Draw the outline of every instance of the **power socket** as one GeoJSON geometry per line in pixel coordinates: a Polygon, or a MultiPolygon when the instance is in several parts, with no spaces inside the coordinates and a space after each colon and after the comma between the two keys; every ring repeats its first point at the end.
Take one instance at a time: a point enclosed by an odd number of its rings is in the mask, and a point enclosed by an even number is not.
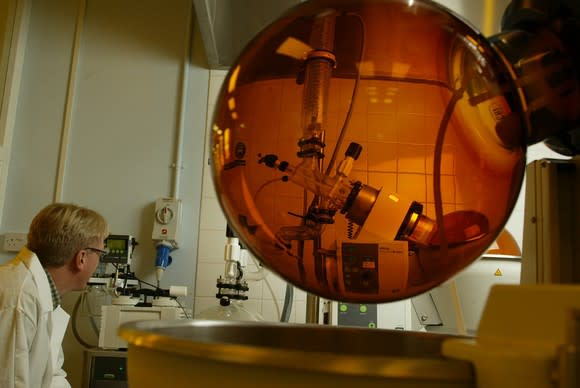
{"type": "Polygon", "coordinates": [[[17,252],[21,250],[26,244],[27,240],[27,233],[6,233],[4,236],[3,250],[7,252],[17,252]]]}

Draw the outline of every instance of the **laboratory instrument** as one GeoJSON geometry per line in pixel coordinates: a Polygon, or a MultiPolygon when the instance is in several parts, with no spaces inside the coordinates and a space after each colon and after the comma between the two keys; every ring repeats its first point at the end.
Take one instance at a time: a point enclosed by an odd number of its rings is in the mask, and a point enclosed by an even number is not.
{"type": "Polygon", "coordinates": [[[99,264],[95,272],[89,280],[88,285],[91,286],[103,285],[109,288],[113,289],[117,287],[137,286],[136,280],[129,274],[131,266],[133,253],[135,248],[138,244],[135,238],[131,235],[110,234],[105,240],[104,244],[107,252],[105,256],[101,259],[99,264]],[[114,272],[112,275],[109,271],[111,264],[114,268],[114,272]]]}
{"type": "Polygon", "coordinates": [[[138,244],[134,237],[130,235],[118,235],[110,234],[105,241],[105,246],[108,253],[101,259],[101,263],[110,263],[126,265],[131,265],[132,254],[134,249],[138,244]]]}
{"type": "Polygon", "coordinates": [[[247,271],[248,263],[251,258],[250,254],[247,249],[243,248],[236,236],[229,226],[226,227],[226,243],[224,249],[224,259],[225,263],[223,277],[221,274],[216,281],[217,292],[215,296],[219,301],[218,305],[210,307],[195,314],[195,319],[216,320],[260,321],[264,318],[257,312],[251,311],[245,307],[243,301],[248,300],[247,292],[249,291],[248,280],[261,280],[265,278],[266,274],[262,268],[258,267],[257,271],[253,272],[247,271]]]}
{"type": "MultiPolygon", "coordinates": [[[[212,134],[212,168],[218,197],[228,220],[245,245],[268,267],[302,289],[332,300],[386,302],[420,294],[447,280],[482,254],[501,232],[517,198],[524,177],[526,145],[548,138],[550,146],[570,154],[576,150],[570,133],[580,118],[580,105],[573,52],[576,44],[551,27],[522,30],[517,23],[528,14],[509,8],[502,33],[487,39],[445,8],[431,2],[382,1],[314,2],[299,5],[260,33],[242,53],[225,80],[216,108],[212,134]]],[[[574,24],[566,20],[559,29],[574,24]]]]}
{"type": "Polygon", "coordinates": [[[411,298],[413,312],[416,316],[417,321],[426,332],[454,334],[465,336],[476,336],[485,304],[492,287],[497,284],[509,284],[516,285],[520,283],[521,263],[521,256],[516,256],[486,253],[464,270],[439,286],[432,289],[427,292],[411,298]]]}
{"type": "Polygon", "coordinates": [[[85,361],[83,375],[83,383],[82,388],[96,388],[103,387],[126,388],[128,387],[126,366],[127,362],[127,352],[123,351],[116,351],[95,349],[85,351],[85,361]]]}
{"type": "Polygon", "coordinates": [[[160,319],[170,320],[187,318],[192,315],[178,302],[178,298],[187,296],[187,287],[177,286],[172,286],[167,289],[152,286],[142,287],[147,283],[138,278],[131,269],[134,251],[138,243],[131,234],[110,234],[105,240],[106,253],[95,272],[88,282],[88,286],[79,297],[74,307],[72,321],[73,332],[78,342],[88,348],[98,348],[108,350],[126,349],[127,343],[119,337],[117,332],[120,325],[128,321],[160,319]],[[83,314],[87,317],[92,328],[98,338],[98,345],[93,345],[88,342],[79,334],[78,325],[78,317],[83,314]]]}
{"type": "Polygon", "coordinates": [[[260,33],[240,56],[226,78],[217,102],[212,134],[212,166],[215,185],[224,212],[238,236],[264,265],[304,290],[331,300],[378,303],[403,299],[430,290],[470,264],[498,237],[518,196],[525,165],[525,149],[529,138],[522,112],[526,103],[512,75],[513,69],[497,55],[498,45],[480,35],[455,15],[433,2],[381,1],[313,2],[298,6],[260,33]]]}
{"type": "Polygon", "coordinates": [[[118,329],[122,324],[130,321],[149,320],[173,320],[184,319],[188,317],[187,312],[176,301],[176,297],[187,296],[187,290],[183,287],[172,287],[168,290],[155,289],[157,290],[141,289],[132,291],[130,295],[122,296],[114,299],[110,305],[103,305],[101,309],[101,318],[98,348],[112,350],[123,349],[127,349],[127,342],[118,336],[118,329]],[[151,296],[152,300],[148,301],[147,296],[151,296]],[[144,300],[140,296],[145,296],[144,300]]]}
{"type": "MultiPolygon", "coordinates": [[[[504,14],[501,33],[487,39],[451,11],[431,1],[312,1],[296,6],[256,36],[231,68],[219,97],[212,132],[211,157],[214,180],[222,209],[241,241],[268,267],[289,281],[314,294],[346,302],[387,302],[415,296],[445,282],[480,256],[499,235],[515,203],[524,175],[527,145],[545,140],[552,149],[571,155],[578,155],[580,114],[579,59],[580,4],[574,1],[513,1],[504,14]]],[[[186,386],[193,365],[201,366],[194,377],[209,384],[224,381],[223,364],[236,368],[235,381],[252,381],[252,386],[286,386],[354,385],[406,387],[451,386],[480,387],[578,387],[580,287],[574,285],[516,286],[493,286],[474,339],[418,333],[251,324],[226,327],[224,336],[208,341],[207,332],[217,335],[220,323],[128,324],[120,330],[134,352],[135,368],[164,359],[163,370],[174,377],[175,386],[186,386]],[[434,351],[412,352],[433,341],[434,351]]],[[[132,376],[143,386],[159,383],[136,373],[132,376]]],[[[578,206],[569,207],[577,231],[578,206]]],[[[577,183],[579,179],[572,161],[570,179],[577,183]]]]}

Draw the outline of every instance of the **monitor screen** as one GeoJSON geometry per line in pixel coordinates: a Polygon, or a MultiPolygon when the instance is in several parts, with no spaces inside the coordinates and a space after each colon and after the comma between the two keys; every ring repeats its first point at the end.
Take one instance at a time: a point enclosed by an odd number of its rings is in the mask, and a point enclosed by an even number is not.
{"type": "Polygon", "coordinates": [[[127,247],[127,241],[126,239],[122,239],[108,238],[106,242],[106,245],[110,252],[119,251],[126,251],[127,247]]]}

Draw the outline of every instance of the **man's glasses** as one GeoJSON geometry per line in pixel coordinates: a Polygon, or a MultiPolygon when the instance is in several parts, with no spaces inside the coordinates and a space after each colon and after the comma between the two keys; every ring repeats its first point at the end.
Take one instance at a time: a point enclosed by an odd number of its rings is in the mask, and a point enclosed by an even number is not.
{"type": "Polygon", "coordinates": [[[98,248],[87,247],[86,250],[89,250],[98,254],[99,255],[99,259],[102,260],[109,252],[105,250],[97,249],[98,248]]]}

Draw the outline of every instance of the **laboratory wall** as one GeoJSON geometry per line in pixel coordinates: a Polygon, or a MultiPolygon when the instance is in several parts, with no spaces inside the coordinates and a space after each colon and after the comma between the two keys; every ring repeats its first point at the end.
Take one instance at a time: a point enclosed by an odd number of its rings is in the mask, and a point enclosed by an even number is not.
{"type": "MultiPolygon", "coordinates": [[[[164,275],[161,286],[179,285],[188,287],[190,294],[182,302],[187,308],[192,309],[198,246],[198,230],[201,201],[201,187],[209,76],[202,43],[195,21],[190,0],[31,0],[27,36],[15,121],[0,233],[26,232],[32,218],[41,208],[54,201],[72,202],[98,210],[109,221],[111,233],[133,235],[137,241],[132,268],[140,279],[154,284],[155,249],[151,236],[154,219],[154,203],[157,198],[175,196],[183,201],[182,225],[183,235],[179,249],[172,252],[173,262],[164,275]]],[[[82,370],[82,349],[68,331],[65,342],[66,368],[74,387],[79,387],[82,370]]],[[[71,311],[79,295],[75,293],[65,297],[64,307],[71,311]]],[[[79,331],[89,333],[85,339],[89,344],[96,344],[96,335],[81,327],[79,331]]],[[[9,260],[15,253],[1,251],[0,262],[9,260]]]]}
{"type": "MultiPolygon", "coordinates": [[[[133,269],[145,280],[153,281],[155,252],[152,237],[154,203],[157,198],[175,195],[183,201],[183,239],[178,250],[173,252],[174,264],[166,272],[164,283],[193,286],[201,192],[201,180],[209,72],[204,61],[203,48],[198,35],[191,37],[191,4],[186,0],[173,0],[162,5],[157,1],[87,1],[84,16],[78,17],[80,0],[33,0],[17,112],[2,223],[2,232],[26,232],[31,219],[39,209],[53,201],[74,202],[100,211],[109,222],[111,233],[133,235],[139,243],[133,257],[133,269]],[[83,24],[75,45],[75,29],[79,21],[83,24]],[[76,69],[70,70],[77,49],[76,69]],[[186,71],[181,71],[185,58],[189,56],[186,71]],[[176,193],[175,179],[180,180],[176,193]],[[62,138],[66,128],[68,138],[62,138]],[[56,181],[62,175],[62,184],[56,181]]],[[[13,255],[2,251],[0,257],[3,262],[13,255]]]]}
{"type": "MultiPolygon", "coordinates": [[[[154,219],[154,203],[157,198],[175,196],[183,201],[182,238],[179,249],[172,253],[173,262],[164,275],[162,286],[180,285],[189,287],[190,293],[182,302],[196,314],[217,305],[215,282],[224,271],[225,219],[215,192],[208,163],[208,135],[217,95],[227,71],[208,69],[203,46],[190,0],[27,0],[31,6],[11,145],[6,189],[4,193],[0,234],[15,232],[25,233],[32,218],[43,206],[55,201],[72,202],[98,210],[109,222],[112,234],[132,234],[138,242],[133,258],[133,269],[141,280],[154,284],[155,249],[151,236],[154,219]]],[[[259,313],[268,321],[279,320],[287,284],[275,274],[268,274],[264,280],[250,282],[246,308],[259,313]]],[[[489,31],[497,29],[499,15],[505,1],[478,2],[448,1],[443,3],[471,20],[479,28],[490,25],[489,31]],[[489,13],[485,13],[486,5],[496,3],[489,13]]],[[[80,387],[83,364],[83,349],[74,338],[69,327],[65,341],[66,369],[73,387],[80,387]]],[[[379,326],[385,328],[410,327],[410,302],[404,301],[379,308],[379,326]]],[[[305,322],[306,293],[295,289],[290,322],[305,322]]],[[[520,243],[523,223],[523,200],[519,201],[507,227],[520,243]]],[[[64,299],[65,308],[71,312],[80,294],[74,293],[64,299]]],[[[89,327],[80,327],[87,341],[96,345],[96,338],[89,327]]],[[[534,158],[552,154],[540,146],[529,153],[534,158]]],[[[0,264],[9,260],[15,253],[0,250],[0,264]]],[[[257,271],[256,264],[250,263],[247,272],[257,271]]]]}

